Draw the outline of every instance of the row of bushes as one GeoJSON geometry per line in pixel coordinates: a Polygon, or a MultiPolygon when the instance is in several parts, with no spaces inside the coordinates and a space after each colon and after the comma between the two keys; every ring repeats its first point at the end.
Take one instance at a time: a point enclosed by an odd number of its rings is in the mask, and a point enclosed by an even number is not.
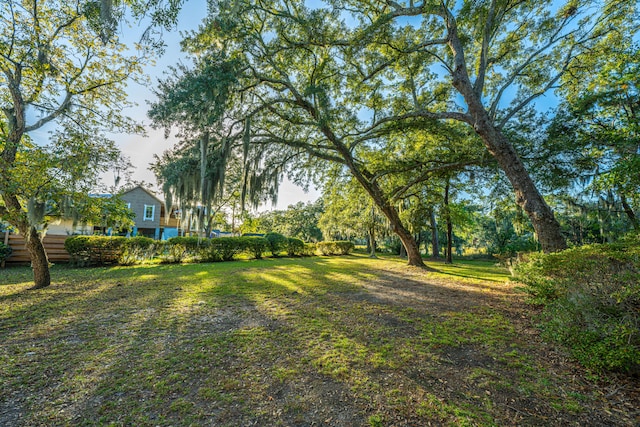
{"type": "Polygon", "coordinates": [[[130,238],[124,237],[116,237],[94,236],[79,235],[70,237],[65,240],[65,249],[70,255],[70,264],[77,266],[102,265],[112,264],[131,265],[146,259],[152,259],[156,254],[160,243],[150,238],[139,236],[130,238]]]}
{"type": "Polygon", "coordinates": [[[350,253],[354,248],[354,244],[349,241],[329,241],[327,242],[320,242],[316,244],[316,248],[318,252],[322,255],[346,255],[350,253]]]}
{"type": "Polygon", "coordinates": [[[636,239],[617,244],[592,245],[574,248],[558,253],[532,255],[528,261],[518,264],[515,270],[517,280],[525,285],[524,289],[529,295],[530,301],[543,306],[541,329],[545,338],[561,343],[569,348],[574,357],[587,367],[595,371],[618,371],[640,374],[640,240],[636,239]]]}
{"type": "Polygon", "coordinates": [[[233,260],[240,254],[247,254],[256,259],[260,259],[269,251],[275,258],[285,253],[289,256],[311,256],[317,253],[324,255],[339,255],[348,254],[354,247],[351,242],[324,242],[317,244],[305,244],[301,239],[289,238],[277,233],[269,233],[263,237],[229,237],[210,239],[202,239],[195,237],[175,237],[163,242],[144,237],[136,237],[72,236],[65,241],[65,248],[70,255],[72,265],[81,266],[114,264],[129,265],[156,258],[166,263],[195,262],[216,262],[233,260]]]}

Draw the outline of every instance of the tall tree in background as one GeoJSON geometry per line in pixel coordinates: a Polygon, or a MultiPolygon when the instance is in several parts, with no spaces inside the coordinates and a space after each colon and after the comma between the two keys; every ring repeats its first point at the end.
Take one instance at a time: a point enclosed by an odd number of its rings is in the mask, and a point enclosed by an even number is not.
{"type": "Polygon", "coordinates": [[[73,200],[87,194],[95,180],[110,162],[116,162],[119,158],[113,142],[105,138],[105,132],[140,132],[141,128],[122,114],[128,104],[125,91],[127,83],[141,78],[141,67],[151,51],[142,50],[129,54],[116,35],[117,24],[123,19],[125,4],[132,6],[134,14],[152,13],[153,19],[167,23],[174,18],[180,0],[171,0],[161,8],[159,0],[144,3],[133,0],[119,2],[75,0],[68,1],[44,0],[5,0],[0,3],[0,107],[2,111],[0,128],[0,217],[23,234],[31,258],[36,289],[50,285],[50,276],[47,257],[43,246],[40,225],[47,203],[53,202],[62,207],[73,204],[73,200]],[[45,132],[48,125],[56,125],[46,142],[31,136],[38,132],[45,132]]]}
{"type": "Polygon", "coordinates": [[[45,204],[53,199],[60,200],[64,193],[75,194],[87,189],[86,185],[103,169],[106,161],[117,158],[114,145],[101,134],[103,130],[140,131],[135,125],[119,113],[126,104],[125,81],[140,74],[141,59],[135,55],[124,56],[124,48],[112,35],[112,20],[102,20],[99,4],[82,1],[61,2],[37,0],[29,1],[3,1],[0,7],[0,99],[3,116],[0,126],[0,193],[4,202],[0,210],[3,219],[19,230],[24,237],[31,258],[36,288],[49,286],[50,277],[47,259],[39,228],[45,204]],[[54,122],[58,125],[47,144],[35,144],[29,135],[54,122]]]}
{"type": "Polygon", "coordinates": [[[624,36],[617,33],[593,55],[585,59],[574,71],[574,78],[566,81],[566,101],[561,105],[549,133],[549,145],[573,160],[575,181],[580,180],[588,184],[587,189],[600,195],[603,200],[610,199],[612,195],[619,201],[633,228],[640,231],[640,224],[636,213],[640,203],[640,48],[629,39],[619,39],[624,36]]]}

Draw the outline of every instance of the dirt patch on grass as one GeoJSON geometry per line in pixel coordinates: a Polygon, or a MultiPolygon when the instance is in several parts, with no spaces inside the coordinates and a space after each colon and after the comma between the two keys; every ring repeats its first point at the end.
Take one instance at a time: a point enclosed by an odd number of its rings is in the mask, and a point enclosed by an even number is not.
{"type": "MultiPolygon", "coordinates": [[[[286,261],[275,260],[263,267],[253,264],[217,274],[212,266],[190,267],[188,276],[179,268],[153,267],[122,285],[122,270],[91,270],[96,279],[90,282],[63,276],[57,284],[43,291],[4,290],[0,299],[0,425],[23,426],[51,425],[222,426],[425,426],[429,425],[526,426],[640,426],[640,389],[636,379],[613,375],[597,378],[574,363],[560,350],[542,341],[535,327],[535,314],[509,282],[430,273],[394,261],[351,258],[301,260],[297,270],[283,265],[274,281],[274,268],[286,261]]],[[[463,274],[474,275],[471,266],[463,274]]]]}

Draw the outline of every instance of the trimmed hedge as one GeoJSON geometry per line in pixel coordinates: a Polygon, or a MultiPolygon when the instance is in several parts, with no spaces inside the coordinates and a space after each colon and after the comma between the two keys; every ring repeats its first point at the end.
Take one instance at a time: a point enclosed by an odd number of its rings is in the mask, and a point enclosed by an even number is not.
{"type": "Polygon", "coordinates": [[[238,237],[207,238],[189,237],[175,237],[163,242],[140,236],[131,238],[123,237],[93,236],[82,235],[69,237],[65,242],[65,248],[71,257],[71,264],[77,266],[105,265],[109,264],[132,265],[158,257],[162,263],[202,262],[218,262],[235,260],[239,254],[245,253],[256,259],[262,258],[264,253],[269,250],[275,257],[285,251],[290,256],[312,256],[318,253],[325,255],[347,255],[354,247],[353,243],[344,241],[330,242],[322,242],[318,244],[307,244],[297,238],[287,238],[277,233],[270,233],[263,237],[246,236],[238,237]]]}
{"type": "Polygon", "coordinates": [[[640,372],[640,332],[638,328],[640,321],[640,242],[620,244],[590,245],[550,254],[533,254],[527,262],[516,265],[516,279],[525,285],[523,289],[529,296],[529,302],[543,306],[541,329],[546,338],[566,345],[576,359],[586,367],[595,371],[605,371],[640,372]]]}
{"type": "Polygon", "coordinates": [[[257,259],[261,258],[263,253],[269,248],[269,244],[266,239],[258,237],[225,237],[209,239],[205,239],[194,237],[175,237],[170,239],[165,243],[161,256],[163,262],[172,263],[179,263],[188,260],[199,262],[211,262],[232,261],[239,253],[247,252],[257,259]]]}
{"type": "Polygon", "coordinates": [[[355,247],[353,243],[349,241],[329,241],[325,242],[320,242],[316,244],[317,250],[321,255],[346,255],[350,253],[355,247]]]}
{"type": "Polygon", "coordinates": [[[115,237],[78,235],[67,238],[64,245],[66,250],[70,255],[70,263],[77,266],[100,265],[114,264],[131,265],[139,262],[145,259],[152,259],[155,255],[154,241],[153,239],[140,236],[131,238],[116,236],[115,237]]]}
{"type": "Polygon", "coordinates": [[[264,253],[270,249],[269,242],[264,237],[250,236],[244,236],[241,238],[245,239],[247,248],[246,250],[256,259],[261,259],[264,253]]]}
{"type": "Polygon", "coordinates": [[[287,245],[286,249],[287,251],[287,255],[291,257],[296,256],[300,256],[304,255],[305,244],[302,240],[295,238],[287,238],[287,245]]]}
{"type": "Polygon", "coordinates": [[[131,265],[138,264],[146,260],[151,260],[156,256],[159,245],[160,242],[150,238],[142,236],[135,236],[137,237],[125,238],[121,245],[121,252],[118,261],[119,265],[131,265]]]}
{"type": "Polygon", "coordinates": [[[123,237],[90,236],[82,235],[69,237],[65,241],[65,249],[70,255],[70,264],[78,266],[99,265],[112,264],[116,263],[120,257],[122,244],[125,238],[123,237]]]}
{"type": "Polygon", "coordinates": [[[317,254],[317,243],[304,243],[304,246],[302,251],[302,255],[305,256],[316,256],[317,254]]]}
{"type": "Polygon", "coordinates": [[[268,241],[270,251],[274,257],[279,256],[281,252],[287,250],[288,244],[288,238],[279,233],[271,232],[266,234],[265,234],[264,238],[268,241]]]}

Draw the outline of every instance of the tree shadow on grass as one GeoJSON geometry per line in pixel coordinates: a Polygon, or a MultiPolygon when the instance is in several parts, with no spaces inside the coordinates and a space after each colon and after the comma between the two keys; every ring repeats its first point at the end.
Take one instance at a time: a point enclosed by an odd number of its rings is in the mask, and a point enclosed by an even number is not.
{"type": "MultiPolygon", "coordinates": [[[[623,425],[625,419],[590,406],[589,384],[575,379],[575,372],[538,357],[545,348],[536,337],[523,334],[528,326],[507,284],[470,284],[429,277],[422,272],[364,258],[352,257],[249,262],[234,264],[116,269],[106,273],[88,271],[86,284],[73,281],[40,294],[29,292],[2,325],[3,389],[0,396],[0,425],[229,425],[364,425],[377,420],[390,425],[462,424],[491,425],[623,425]],[[571,397],[581,392],[586,403],[571,397]]],[[[0,305],[16,302],[5,298],[0,305]]]]}

